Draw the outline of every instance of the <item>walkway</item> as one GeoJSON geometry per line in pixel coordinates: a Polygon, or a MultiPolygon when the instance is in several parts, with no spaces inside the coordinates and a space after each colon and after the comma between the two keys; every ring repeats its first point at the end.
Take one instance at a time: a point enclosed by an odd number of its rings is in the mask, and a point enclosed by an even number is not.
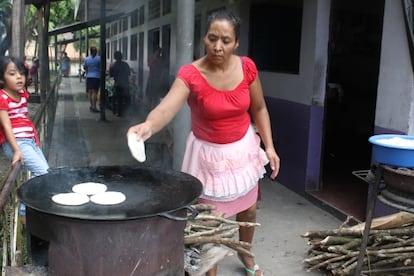
{"type": "MultiPolygon", "coordinates": [[[[142,120],[148,111],[141,105],[137,105],[124,117],[115,117],[108,109],[106,113],[107,121],[100,121],[100,113],[91,113],[85,91],[85,82],[79,82],[79,78],[63,78],[59,92],[60,94],[51,148],[48,159],[51,167],[72,166],[123,165],[133,165],[137,164],[129,152],[126,139],[126,132],[129,126],[142,120]]],[[[267,276],[308,276],[325,275],[321,272],[306,273],[302,263],[308,249],[307,241],[299,236],[309,230],[337,229],[341,222],[330,214],[317,207],[302,197],[294,193],[279,183],[265,179],[261,183],[262,197],[257,221],[263,225],[257,228],[253,250],[256,255],[257,261],[267,276]]],[[[169,141],[167,133],[163,132],[154,137],[146,144],[148,160],[143,164],[148,166],[167,167],[171,166],[167,147],[165,143],[169,141]]],[[[235,255],[225,257],[219,267],[219,276],[225,276],[246,275],[235,255]]]]}
{"type": "MultiPolygon", "coordinates": [[[[112,114],[111,110],[107,109],[105,113],[106,120],[101,120],[101,113],[93,113],[89,111],[89,103],[85,89],[85,81],[80,82],[78,78],[63,78],[59,91],[59,99],[56,114],[55,123],[50,152],[48,158],[49,163],[51,167],[72,166],[79,167],[105,165],[136,165],[137,161],[132,157],[127,146],[126,133],[129,127],[144,119],[147,113],[147,109],[144,105],[140,104],[135,105],[128,111],[124,117],[118,117],[112,114]]],[[[165,131],[152,137],[147,144],[147,154],[148,160],[145,164],[163,167],[170,166],[167,146],[168,140],[167,132],[165,131]]]]}

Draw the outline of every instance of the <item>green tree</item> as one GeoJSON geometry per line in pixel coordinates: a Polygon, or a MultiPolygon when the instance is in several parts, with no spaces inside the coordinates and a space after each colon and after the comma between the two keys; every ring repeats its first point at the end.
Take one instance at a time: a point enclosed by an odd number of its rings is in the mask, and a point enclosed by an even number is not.
{"type": "Polygon", "coordinates": [[[55,2],[51,2],[50,17],[49,25],[49,29],[52,29],[72,24],[75,22],[74,16],[74,12],[75,8],[73,1],[57,1],[55,2]]]}
{"type": "Polygon", "coordinates": [[[10,14],[12,13],[12,5],[9,1],[5,0],[1,0],[0,3],[0,55],[4,55],[9,48],[11,44],[11,18],[10,14]]]}
{"type": "MultiPolygon", "coordinates": [[[[50,31],[51,30],[60,27],[72,24],[75,22],[74,15],[74,11],[75,7],[73,1],[55,1],[50,3],[50,17],[48,25],[50,31]]],[[[39,16],[37,15],[41,7],[38,7],[34,5],[30,5],[27,12],[26,21],[26,39],[29,41],[37,40],[37,36],[39,32],[39,27],[41,27],[41,22],[39,22],[39,16]]]]}

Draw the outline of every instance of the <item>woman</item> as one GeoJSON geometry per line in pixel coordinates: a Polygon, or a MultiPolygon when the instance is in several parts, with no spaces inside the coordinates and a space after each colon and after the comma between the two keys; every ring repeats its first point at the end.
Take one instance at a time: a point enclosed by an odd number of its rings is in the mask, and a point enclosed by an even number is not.
{"type": "MultiPolygon", "coordinates": [[[[265,172],[264,166],[268,161],[272,170],[271,178],[275,179],[279,171],[280,161],[273,144],[269,115],[265,103],[257,69],[253,61],[247,57],[241,57],[233,54],[239,45],[240,20],[229,11],[221,10],[210,15],[207,22],[207,31],[204,37],[206,52],[205,56],[181,68],[167,95],[156,108],[152,110],[144,122],[130,128],[127,135],[135,134],[137,140],[146,140],[169,123],[187,100],[191,110],[192,128],[188,137],[182,170],[198,178],[203,184],[203,193],[199,199],[201,203],[208,203],[216,205],[215,213],[225,213],[226,218],[236,214],[236,221],[256,222],[256,205],[258,194],[258,181],[265,172]],[[260,139],[255,133],[251,124],[251,119],[255,123],[266,151],[260,149],[260,139]]],[[[238,254],[245,268],[247,275],[263,275],[254,258],[238,254]]],[[[253,239],[254,229],[241,227],[239,233],[239,240],[251,243],[253,239]]],[[[206,274],[217,275],[217,265],[206,274]]]]}
{"type": "Polygon", "coordinates": [[[86,87],[89,98],[90,106],[90,111],[98,113],[97,104],[98,93],[100,86],[100,69],[101,63],[100,56],[97,55],[98,51],[96,47],[90,47],[90,55],[85,58],[84,67],[86,71],[86,87]]]}

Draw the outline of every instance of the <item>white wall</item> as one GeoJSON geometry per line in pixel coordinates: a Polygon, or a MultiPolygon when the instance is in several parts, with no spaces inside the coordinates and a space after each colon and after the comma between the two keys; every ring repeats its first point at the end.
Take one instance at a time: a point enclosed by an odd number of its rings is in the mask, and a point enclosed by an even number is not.
{"type": "Polygon", "coordinates": [[[267,72],[260,72],[265,95],[287,100],[308,105],[314,104],[323,105],[325,93],[327,61],[327,51],[329,36],[329,22],[330,0],[308,0],[304,2],[302,24],[302,31],[300,55],[300,67],[298,75],[267,72]]]}
{"type": "Polygon", "coordinates": [[[401,1],[390,0],[386,0],[384,15],[380,66],[375,124],[380,127],[400,131],[412,135],[414,134],[413,109],[413,76],[403,13],[403,10],[401,1]]]}

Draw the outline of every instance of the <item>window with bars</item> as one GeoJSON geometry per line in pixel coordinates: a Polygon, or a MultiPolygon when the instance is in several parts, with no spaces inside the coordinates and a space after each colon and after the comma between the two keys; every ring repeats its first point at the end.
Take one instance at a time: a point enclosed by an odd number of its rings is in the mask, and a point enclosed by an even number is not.
{"type": "Polygon", "coordinates": [[[128,17],[126,17],[122,19],[122,31],[127,31],[128,29],[128,17]]]}
{"type": "Polygon", "coordinates": [[[303,0],[299,0],[297,5],[276,4],[270,1],[266,2],[262,2],[255,4],[251,7],[250,14],[251,21],[250,26],[251,28],[249,42],[249,55],[254,59],[259,70],[275,72],[281,72],[295,74],[299,73],[302,18],[303,0]],[[272,18],[273,28],[268,28],[269,18],[272,18]]]}
{"type": "Polygon", "coordinates": [[[117,22],[116,22],[112,24],[111,29],[111,36],[116,35],[118,32],[118,26],[117,22]]]}
{"type": "Polygon", "coordinates": [[[166,15],[171,13],[171,0],[162,0],[162,15],[166,15]]]}
{"type": "Polygon", "coordinates": [[[139,9],[139,22],[138,20],[139,25],[143,25],[145,22],[145,7],[143,4],[139,9]]]}
{"type": "Polygon", "coordinates": [[[133,34],[132,36],[131,34],[130,51],[130,60],[133,61],[137,60],[138,41],[138,36],[137,34],[133,34]]]}
{"type": "Polygon", "coordinates": [[[127,37],[123,37],[122,40],[122,49],[123,59],[128,59],[128,37],[126,36],[127,37]]]}
{"type": "Polygon", "coordinates": [[[117,40],[113,40],[115,41],[112,41],[111,49],[110,53],[111,51],[111,57],[113,57],[115,52],[117,48],[117,40]]]}
{"type": "Polygon", "coordinates": [[[111,54],[110,49],[110,43],[108,43],[110,42],[106,43],[106,49],[107,47],[106,52],[106,58],[109,59],[110,59],[110,52],[111,54]]]}
{"type": "Polygon", "coordinates": [[[160,4],[160,0],[152,0],[148,2],[148,20],[152,20],[160,17],[160,10],[161,6],[160,4]]]}
{"type": "Polygon", "coordinates": [[[134,10],[132,13],[131,11],[131,17],[130,15],[131,21],[131,28],[138,26],[138,22],[139,10],[138,9],[134,10]]]}

